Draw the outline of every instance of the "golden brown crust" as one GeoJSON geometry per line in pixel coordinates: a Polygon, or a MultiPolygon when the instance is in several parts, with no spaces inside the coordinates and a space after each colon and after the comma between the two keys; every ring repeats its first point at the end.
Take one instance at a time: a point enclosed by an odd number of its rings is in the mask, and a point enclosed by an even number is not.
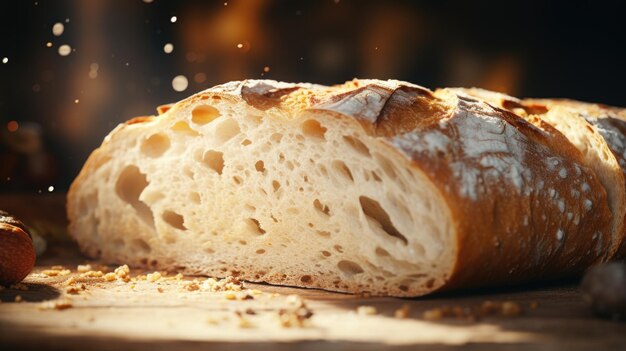
{"type": "MultiPolygon", "coordinates": [[[[620,108],[599,104],[583,102],[566,99],[523,99],[520,104],[525,108],[537,108],[546,109],[556,106],[564,106],[575,109],[589,123],[595,127],[604,138],[617,161],[626,179],[626,108],[620,108]]],[[[626,240],[622,239],[620,247],[617,251],[615,258],[622,258],[626,257],[626,240]]]]}

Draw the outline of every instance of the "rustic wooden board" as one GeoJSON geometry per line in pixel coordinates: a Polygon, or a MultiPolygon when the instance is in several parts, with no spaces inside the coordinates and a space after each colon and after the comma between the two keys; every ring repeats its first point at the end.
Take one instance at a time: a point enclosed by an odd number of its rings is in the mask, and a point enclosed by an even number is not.
{"type": "MultiPolygon", "coordinates": [[[[36,226],[49,239],[50,246],[24,284],[29,290],[5,289],[0,291],[0,349],[31,349],[108,350],[137,349],[141,350],[204,349],[261,349],[282,350],[301,349],[380,350],[413,349],[436,350],[533,350],[537,349],[606,350],[626,349],[626,324],[593,318],[584,304],[574,282],[466,292],[413,299],[371,298],[313,290],[245,283],[245,289],[257,289],[251,300],[229,300],[226,292],[188,291],[182,287],[191,277],[184,277],[183,281],[162,279],[155,282],[141,281],[134,283],[97,279],[86,281],[86,290],[76,295],[67,294],[64,282],[70,277],[79,275],[76,270],[78,264],[90,263],[63,234],[65,224],[62,194],[33,196],[13,195],[0,195],[0,208],[13,212],[36,226]],[[422,318],[422,313],[427,310],[448,305],[472,309],[487,300],[516,302],[524,308],[524,314],[515,317],[491,316],[472,321],[453,318],[431,321],[422,318]],[[290,307],[288,295],[300,295],[314,314],[306,327],[285,328],[279,323],[277,311],[290,307]],[[70,275],[50,277],[42,273],[53,265],[62,265],[71,270],[70,275]],[[56,301],[71,301],[72,307],[62,310],[41,308],[56,301]],[[394,311],[405,304],[412,309],[407,319],[394,318],[394,311]],[[375,306],[378,312],[374,315],[357,314],[357,306],[375,306]],[[243,327],[237,312],[241,313],[248,327],[243,327]],[[16,295],[21,295],[23,302],[14,302],[16,295]],[[255,315],[246,315],[246,310],[255,311],[255,315]],[[529,307],[534,301],[539,305],[534,309],[529,307]]],[[[131,276],[150,273],[131,269],[131,276]]]]}

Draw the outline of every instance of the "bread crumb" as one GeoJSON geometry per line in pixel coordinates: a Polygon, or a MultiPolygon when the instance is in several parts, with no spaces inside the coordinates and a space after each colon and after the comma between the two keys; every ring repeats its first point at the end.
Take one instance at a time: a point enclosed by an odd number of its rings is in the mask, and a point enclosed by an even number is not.
{"type": "Polygon", "coordinates": [[[57,301],[48,301],[41,303],[38,307],[38,309],[43,310],[49,310],[53,309],[60,310],[64,310],[73,307],[72,301],[68,300],[59,300],[57,301]]]}
{"type": "Polygon", "coordinates": [[[409,304],[403,304],[399,309],[395,310],[394,315],[395,318],[399,318],[401,319],[408,318],[410,314],[411,310],[411,308],[409,304]]]}
{"type": "Polygon", "coordinates": [[[358,315],[375,315],[378,313],[377,309],[373,306],[358,306],[356,310],[358,315]]]}
{"type": "Polygon", "coordinates": [[[302,328],[308,326],[309,320],[313,315],[313,313],[306,305],[305,301],[299,295],[287,295],[286,301],[289,307],[278,311],[277,317],[280,325],[285,328],[298,327],[302,328]]]}
{"type": "Polygon", "coordinates": [[[23,302],[23,299],[21,295],[16,295],[14,299],[14,302],[18,303],[23,302]]]}
{"type": "Polygon", "coordinates": [[[195,281],[190,281],[183,283],[183,288],[188,291],[196,291],[200,289],[200,287],[198,284],[197,280],[193,280],[195,281]]]}
{"type": "Polygon", "coordinates": [[[164,290],[160,287],[157,287],[157,291],[160,293],[163,293],[164,290]]]}
{"type": "MultiPolygon", "coordinates": [[[[66,269],[46,269],[48,270],[43,270],[41,273],[49,277],[64,276],[68,275],[72,272],[70,270],[66,269]]],[[[53,266],[56,267],[61,267],[59,266],[53,266]]]]}
{"type": "Polygon", "coordinates": [[[124,265],[117,267],[114,271],[114,273],[117,277],[118,278],[127,283],[130,279],[130,270],[128,266],[129,265],[124,265]]]}
{"type": "Polygon", "coordinates": [[[486,300],[479,306],[475,308],[471,308],[458,306],[446,306],[425,311],[422,315],[424,319],[431,320],[437,320],[450,317],[472,321],[481,318],[489,316],[495,316],[512,317],[521,315],[523,311],[522,307],[517,303],[510,301],[501,302],[497,301],[492,301],[486,300]]]}
{"type": "Polygon", "coordinates": [[[501,313],[504,316],[510,317],[513,316],[518,316],[522,314],[522,309],[520,305],[514,302],[508,301],[507,301],[502,304],[501,313]]]}
{"type": "Polygon", "coordinates": [[[160,272],[156,271],[153,273],[151,273],[146,276],[146,279],[150,282],[155,282],[159,280],[162,276],[160,272]]]}
{"type": "Polygon", "coordinates": [[[225,298],[228,300],[234,300],[236,299],[236,295],[233,293],[230,292],[225,294],[225,298]]]}
{"type": "Polygon", "coordinates": [[[55,265],[50,268],[53,270],[65,270],[66,268],[64,266],[60,265],[55,265]]]}
{"type": "Polygon", "coordinates": [[[237,295],[237,299],[240,300],[253,300],[254,298],[253,296],[248,293],[241,293],[237,295]]]}
{"type": "Polygon", "coordinates": [[[91,270],[81,274],[80,277],[87,278],[99,278],[103,276],[105,274],[101,271],[95,271],[91,270]]]}
{"type": "Polygon", "coordinates": [[[433,309],[427,310],[422,313],[422,318],[426,320],[433,321],[440,320],[444,317],[443,310],[439,308],[437,308],[433,309]]]}
{"type": "Polygon", "coordinates": [[[253,290],[249,290],[250,293],[254,295],[260,295],[264,293],[260,290],[256,289],[251,289],[253,290]]]}
{"type": "Polygon", "coordinates": [[[243,317],[239,317],[238,324],[239,328],[253,328],[255,327],[253,323],[249,320],[248,319],[243,317]]]}
{"type": "Polygon", "coordinates": [[[67,287],[65,291],[66,293],[74,295],[78,294],[82,291],[86,290],[86,288],[85,284],[81,284],[80,286],[71,286],[67,287]]]}
{"type": "Polygon", "coordinates": [[[92,266],[90,264],[87,264],[83,265],[77,265],[77,272],[81,273],[85,273],[92,270],[92,266]]]}
{"type": "Polygon", "coordinates": [[[114,273],[106,273],[103,277],[105,281],[111,282],[116,280],[117,278],[116,274],[114,273]]]}

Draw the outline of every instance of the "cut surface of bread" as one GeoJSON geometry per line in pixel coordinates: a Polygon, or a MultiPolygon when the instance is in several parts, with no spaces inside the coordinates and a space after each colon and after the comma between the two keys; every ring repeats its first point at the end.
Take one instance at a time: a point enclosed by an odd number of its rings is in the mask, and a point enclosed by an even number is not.
{"type": "Polygon", "coordinates": [[[577,274],[595,262],[604,261],[613,241],[610,203],[601,178],[577,149],[514,114],[493,107],[481,100],[457,95],[452,89],[433,92],[413,84],[396,81],[358,80],[334,87],[249,80],[213,87],[178,103],[161,107],[162,116],[137,118],[117,127],[90,157],[68,193],[69,231],[86,254],[111,262],[217,276],[233,275],[246,280],[376,295],[417,296],[439,290],[519,282],[577,274]]]}

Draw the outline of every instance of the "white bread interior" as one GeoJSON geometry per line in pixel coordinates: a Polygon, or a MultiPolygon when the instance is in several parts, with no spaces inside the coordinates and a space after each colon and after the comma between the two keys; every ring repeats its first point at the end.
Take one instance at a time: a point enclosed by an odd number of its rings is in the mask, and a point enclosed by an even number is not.
{"type": "Polygon", "coordinates": [[[120,125],[93,154],[71,189],[68,206],[72,232],[85,252],[111,262],[174,268],[190,273],[223,276],[233,274],[245,279],[350,292],[368,292],[379,295],[416,296],[435,290],[444,284],[454,266],[457,247],[449,209],[438,190],[419,169],[410,165],[410,161],[380,139],[368,135],[357,121],[330,113],[305,111],[299,117],[285,116],[273,109],[262,112],[241,101],[214,99],[190,99],[176,105],[160,117],[141,123],[120,125]]]}

